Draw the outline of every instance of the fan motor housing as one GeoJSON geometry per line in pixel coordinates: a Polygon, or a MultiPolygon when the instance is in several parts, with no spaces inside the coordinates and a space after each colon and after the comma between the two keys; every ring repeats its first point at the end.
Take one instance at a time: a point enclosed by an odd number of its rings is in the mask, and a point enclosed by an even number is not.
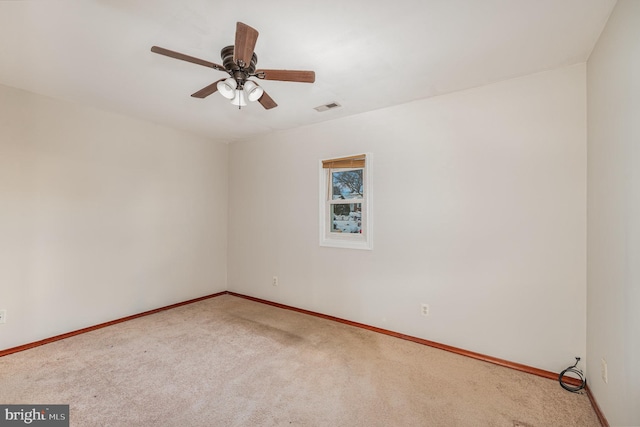
{"type": "MultiPolygon", "coordinates": [[[[221,57],[223,61],[223,66],[233,75],[235,71],[241,70],[239,66],[234,62],[233,58],[234,50],[234,45],[224,47],[221,51],[221,57]]],[[[254,51],[250,64],[242,69],[243,72],[247,74],[247,76],[255,73],[256,66],[257,62],[257,56],[254,51]]]]}

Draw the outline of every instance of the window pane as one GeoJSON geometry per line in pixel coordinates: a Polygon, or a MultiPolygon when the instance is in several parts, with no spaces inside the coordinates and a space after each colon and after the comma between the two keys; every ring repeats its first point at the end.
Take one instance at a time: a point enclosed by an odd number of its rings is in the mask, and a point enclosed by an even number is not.
{"type": "Polygon", "coordinates": [[[331,205],[330,210],[332,220],[331,231],[339,233],[362,233],[362,220],[361,216],[362,208],[362,203],[354,203],[350,204],[335,204],[331,205]]]}
{"type": "Polygon", "coordinates": [[[357,170],[343,171],[332,172],[332,200],[343,199],[359,199],[363,198],[363,172],[362,168],[357,170]]]}

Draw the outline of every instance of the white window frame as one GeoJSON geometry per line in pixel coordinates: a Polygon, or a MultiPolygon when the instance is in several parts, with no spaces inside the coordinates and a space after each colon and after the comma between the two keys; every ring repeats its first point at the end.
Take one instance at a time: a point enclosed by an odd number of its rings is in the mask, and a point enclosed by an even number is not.
{"type": "Polygon", "coordinates": [[[342,248],[368,250],[373,250],[373,244],[372,234],[373,227],[372,208],[372,190],[371,186],[372,166],[372,157],[371,153],[365,153],[365,166],[362,168],[339,168],[344,171],[363,169],[363,199],[354,199],[354,203],[361,203],[362,207],[361,214],[361,225],[362,233],[341,233],[333,232],[331,227],[332,221],[330,210],[331,205],[336,203],[331,200],[330,194],[331,192],[330,188],[331,173],[337,169],[323,168],[323,161],[332,159],[323,159],[319,161],[319,230],[320,246],[342,248]]]}

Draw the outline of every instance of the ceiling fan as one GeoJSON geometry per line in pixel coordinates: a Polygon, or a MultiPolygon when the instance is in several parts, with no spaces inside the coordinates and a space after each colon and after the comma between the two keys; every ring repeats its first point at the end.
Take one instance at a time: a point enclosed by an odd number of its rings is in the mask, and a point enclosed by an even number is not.
{"type": "Polygon", "coordinates": [[[221,79],[190,95],[197,98],[205,98],[217,91],[239,108],[246,105],[246,100],[257,101],[267,110],[277,106],[276,102],[254,81],[248,79],[252,77],[263,80],[272,80],[311,83],[315,82],[315,71],[264,69],[256,70],[257,56],[254,51],[255,45],[259,34],[257,30],[241,22],[237,22],[235,38],[235,45],[226,46],[221,51],[223,65],[214,63],[156,46],[151,47],[152,52],[211,68],[228,73],[230,77],[221,79]]]}

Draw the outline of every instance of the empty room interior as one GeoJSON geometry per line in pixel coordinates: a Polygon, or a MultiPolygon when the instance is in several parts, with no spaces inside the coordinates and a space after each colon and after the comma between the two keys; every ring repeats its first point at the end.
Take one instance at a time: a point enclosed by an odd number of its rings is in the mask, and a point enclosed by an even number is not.
{"type": "Polygon", "coordinates": [[[0,405],[69,404],[70,425],[108,425],[296,425],[591,425],[640,426],[640,0],[480,0],[371,2],[327,0],[316,4],[281,0],[270,1],[0,1],[0,367],[0,405]],[[563,389],[557,378],[575,359],[584,379],[576,393],[563,389]]]}

